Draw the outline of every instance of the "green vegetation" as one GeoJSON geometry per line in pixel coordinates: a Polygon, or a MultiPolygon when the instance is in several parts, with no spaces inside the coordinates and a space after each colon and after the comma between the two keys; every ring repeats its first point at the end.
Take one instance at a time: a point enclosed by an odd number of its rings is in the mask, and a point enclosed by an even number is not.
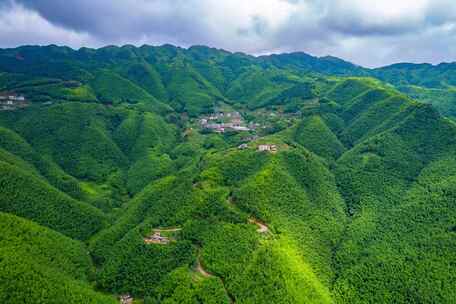
{"type": "Polygon", "coordinates": [[[41,180],[25,172],[18,168],[2,162],[0,162],[0,169],[2,173],[0,177],[0,183],[2,190],[2,194],[0,197],[0,207],[2,212],[9,212],[27,218],[31,219],[42,225],[52,228],[66,235],[79,239],[86,239],[104,226],[105,218],[101,212],[85,203],[79,202],[58,191],[41,180]]]}
{"type": "Polygon", "coordinates": [[[320,116],[313,116],[303,120],[303,122],[297,127],[295,137],[296,142],[302,145],[316,154],[326,158],[336,159],[344,153],[345,148],[334,133],[328,127],[320,116]]]}
{"type": "Polygon", "coordinates": [[[32,222],[0,212],[0,299],[6,303],[116,303],[114,298],[94,291],[89,283],[89,279],[93,278],[93,271],[89,256],[84,245],[49,229],[40,226],[32,222]]]}
{"type": "MultiPolygon", "coordinates": [[[[365,69],[332,57],[317,58],[301,53],[256,57],[198,46],[187,49],[167,45],[160,47],[111,47],[75,50],[53,46],[0,50],[0,92],[25,95],[27,107],[0,111],[0,300],[5,303],[118,303],[118,295],[131,295],[138,304],[310,303],[454,303],[455,295],[456,228],[455,199],[456,193],[456,130],[453,92],[456,79],[451,65],[398,65],[377,69],[365,69]],[[215,133],[202,127],[204,118],[218,112],[239,112],[249,130],[215,133]]],[[[232,120],[225,116],[212,121],[228,123],[232,120]]]]}
{"type": "Polygon", "coordinates": [[[215,278],[203,278],[191,273],[185,266],[181,268],[178,268],[163,279],[159,286],[153,291],[153,295],[146,299],[145,303],[168,303],[172,304],[189,303],[199,303],[222,304],[229,304],[229,299],[224,290],[223,284],[215,278]]]}
{"type": "Polygon", "coordinates": [[[95,93],[98,99],[103,103],[114,103],[127,102],[134,103],[153,99],[154,98],[141,88],[137,86],[133,83],[112,72],[108,71],[101,71],[97,73],[94,79],[91,83],[91,87],[95,88],[95,93]]]}

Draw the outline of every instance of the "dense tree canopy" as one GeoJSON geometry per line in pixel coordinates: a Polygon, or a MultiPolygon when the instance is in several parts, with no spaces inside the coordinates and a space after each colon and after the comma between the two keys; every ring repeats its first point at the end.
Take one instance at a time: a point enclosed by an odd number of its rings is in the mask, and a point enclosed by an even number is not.
{"type": "Polygon", "coordinates": [[[131,295],[137,303],[160,304],[303,303],[453,303],[456,297],[454,285],[456,277],[456,128],[452,98],[455,75],[441,66],[408,68],[405,64],[370,71],[341,61],[295,54],[255,57],[202,47],[109,47],[97,50],[73,50],[53,46],[0,50],[0,93],[25,95],[27,105],[0,110],[0,300],[5,303],[119,303],[119,295],[131,295]],[[206,126],[209,122],[227,128],[216,133],[206,126]]]}

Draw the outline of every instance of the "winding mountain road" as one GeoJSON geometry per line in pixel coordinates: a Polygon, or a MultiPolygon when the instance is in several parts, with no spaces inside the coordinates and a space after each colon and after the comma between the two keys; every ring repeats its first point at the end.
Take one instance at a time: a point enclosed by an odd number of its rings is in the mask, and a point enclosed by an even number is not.
{"type": "Polygon", "coordinates": [[[203,276],[206,277],[213,277],[215,276],[211,274],[204,269],[201,263],[200,258],[199,256],[197,260],[196,271],[199,273],[203,276]]]}

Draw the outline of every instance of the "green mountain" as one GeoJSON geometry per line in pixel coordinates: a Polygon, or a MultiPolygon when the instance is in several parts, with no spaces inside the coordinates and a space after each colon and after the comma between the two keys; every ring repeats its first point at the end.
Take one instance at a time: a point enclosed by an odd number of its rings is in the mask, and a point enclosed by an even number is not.
{"type": "Polygon", "coordinates": [[[27,220],[5,213],[0,213],[0,228],[1,234],[0,245],[0,297],[4,303],[117,303],[114,297],[95,291],[89,282],[94,276],[94,270],[86,248],[83,244],[64,236],[59,233],[27,220]]]}
{"type": "Polygon", "coordinates": [[[130,295],[136,303],[298,303],[453,303],[456,296],[454,287],[456,252],[455,189],[456,173],[456,127],[453,109],[453,64],[429,65],[400,64],[377,69],[366,69],[333,57],[315,57],[301,53],[257,57],[200,46],[185,49],[169,45],[128,47],[109,46],[99,49],[31,46],[0,50],[0,299],[7,303],[118,303],[120,295],[130,295]]]}

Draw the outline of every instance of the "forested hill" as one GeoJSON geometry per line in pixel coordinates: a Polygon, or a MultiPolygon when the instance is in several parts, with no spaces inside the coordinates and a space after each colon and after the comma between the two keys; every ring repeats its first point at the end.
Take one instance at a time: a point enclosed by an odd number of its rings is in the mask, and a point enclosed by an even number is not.
{"type": "Polygon", "coordinates": [[[391,84],[404,93],[423,102],[432,103],[445,115],[456,116],[455,63],[446,63],[435,66],[428,64],[398,64],[376,69],[367,69],[331,56],[316,57],[303,53],[294,53],[255,57],[240,53],[234,53],[202,46],[194,46],[186,49],[169,45],[156,47],[150,46],[135,47],[128,45],[122,47],[110,46],[98,49],[82,48],[78,50],[51,45],[42,47],[30,46],[0,50],[0,70],[11,75],[2,75],[3,89],[28,93],[34,100],[43,101],[58,97],[68,100],[110,102],[147,100],[161,105],[161,111],[166,111],[169,106],[178,111],[185,111],[193,115],[213,110],[213,104],[219,100],[241,103],[255,103],[244,99],[254,97],[266,100],[275,96],[277,91],[261,90],[261,86],[266,86],[272,83],[289,88],[296,80],[295,75],[301,76],[310,74],[348,76],[369,76],[378,78],[391,84]],[[243,81],[242,91],[238,84],[243,81]]]}
{"type": "Polygon", "coordinates": [[[120,303],[168,304],[173,303],[298,303],[454,303],[456,271],[456,127],[454,115],[452,63],[435,66],[405,64],[371,70],[331,57],[318,58],[302,53],[256,57],[198,46],[187,49],[169,46],[131,46],[73,50],[65,47],[23,47],[0,51],[0,301],[4,303],[120,303]]]}
{"type": "Polygon", "coordinates": [[[303,84],[303,74],[316,73],[351,75],[362,70],[351,64],[332,58],[317,58],[302,53],[258,58],[239,53],[232,53],[200,46],[185,49],[167,45],[160,47],[145,46],[138,48],[129,45],[121,47],[111,46],[95,50],[84,48],[76,51],[66,47],[49,46],[45,47],[22,47],[15,49],[0,50],[0,69],[6,73],[2,75],[2,89],[25,94],[33,101],[42,102],[57,98],[73,101],[88,101],[112,104],[117,104],[122,102],[135,103],[142,101],[155,104],[155,109],[163,113],[170,110],[187,113],[192,116],[213,111],[215,105],[219,102],[246,104],[251,108],[260,107],[274,99],[282,91],[303,84]]]}

